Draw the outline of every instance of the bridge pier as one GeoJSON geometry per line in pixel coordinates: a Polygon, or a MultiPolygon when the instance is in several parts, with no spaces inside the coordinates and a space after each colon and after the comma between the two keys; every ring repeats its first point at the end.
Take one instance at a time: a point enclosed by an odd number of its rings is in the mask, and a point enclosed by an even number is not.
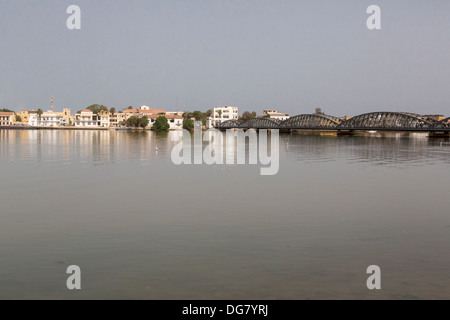
{"type": "Polygon", "coordinates": [[[439,132],[435,131],[437,132],[430,132],[428,136],[430,138],[449,138],[450,136],[450,132],[439,132]]]}

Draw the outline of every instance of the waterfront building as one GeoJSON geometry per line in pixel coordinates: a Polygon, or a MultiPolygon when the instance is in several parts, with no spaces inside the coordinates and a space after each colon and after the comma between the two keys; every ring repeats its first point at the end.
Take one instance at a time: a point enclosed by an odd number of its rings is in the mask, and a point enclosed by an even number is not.
{"type": "Polygon", "coordinates": [[[169,111],[165,113],[168,115],[173,115],[184,116],[182,115],[186,112],[182,111],[169,111]]]}
{"type": "Polygon", "coordinates": [[[137,109],[139,113],[144,115],[149,114],[166,114],[166,110],[160,109],[153,109],[147,106],[141,106],[141,107],[137,109]]]}
{"type": "Polygon", "coordinates": [[[0,112],[0,126],[9,126],[13,124],[14,121],[15,123],[15,116],[14,112],[0,112]]]}
{"type": "Polygon", "coordinates": [[[170,130],[179,130],[183,128],[183,119],[182,114],[184,113],[180,111],[168,112],[163,109],[154,109],[147,106],[142,106],[137,109],[138,113],[138,116],[145,117],[149,118],[149,123],[148,128],[151,128],[158,117],[162,116],[166,117],[170,126],[170,130]]]}
{"type": "Polygon", "coordinates": [[[56,112],[56,113],[61,115],[62,116],[64,121],[64,125],[69,126],[72,124],[71,121],[71,110],[69,108],[65,108],[64,107],[63,112],[56,112]]]}
{"type": "Polygon", "coordinates": [[[220,124],[225,121],[232,120],[237,120],[239,116],[238,113],[238,108],[236,107],[227,106],[223,107],[217,107],[213,109],[212,120],[212,125],[215,126],[220,124]]]}
{"type": "Polygon", "coordinates": [[[45,112],[41,115],[40,115],[36,112],[30,112],[29,114],[28,121],[28,125],[32,126],[41,127],[57,127],[62,126],[65,122],[64,118],[60,113],[46,112],[45,112]]]}
{"type": "Polygon", "coordinates": [[[261,118],[266,117],[270,117],[271,119],[280,120],[286,120],[290,118],[290,114],[280,113],[276,110],[272,109],[267,109],[269,110],[263,110],[263,114],[259,116],[261,118]]]}
{"type": "Polygon", "coordinates": [[[29,125],[32,126],[51,127],[68,126],[71,124],[71,113],[70,109],[63,109],[63,112],[56,112],[50,111],[44,112],[39,117],[37,111],[21,111],[20,116],[24,115],[25,118],[22,118],[22,123],[25,123],[23,120],[28,119],[26,123],[29,125]]]}
{"type": "Polygon", "coordinates": [[[20,116],[21,120],[20,123],[23,124],[28,125],[29,123],[29,119],[30,115],[29,111],[23,110],[21,111],[19,111],[21,112],[16,115],[20,116]]]}
{"type": "Polygon", "coordinates": [[[136,109],[126,109],[121,112],[125,114],[129,117],[133,116],[137,116],[139,113],[140,112],[136,109]]]}
{"type": "Polygon", "coordinates": [[[110,127],[110,115],[108,111],[102,111],[97,114],[95,114],[91,111],[86,109],[75,115],[75,126],[78,127],[87,127],[106,128],[110,127]]]}
{"type": "Polygon", "coordinates": [[[147,115],[145,116],[149,119],[149,123],[148,128],[151,128],[155,122],[157,118],[161,117],[162,116],[166,117],[170,126],[170,130],[179,130],[183,129],[183,117],[178,115],[171,115],[165,114],[167,115],[157,114],[150,114],[152,115],[147,115]]]}
{"type": "Polygon", "coordinates": [[[148,116],[146,117],[153,115],[164,115],[167,113],[166,110],[160,109],[153,109],[147,106],[143,106],[137,109],[140,116],[148,116]]]}
{"type": "Polygon", "coordinates": [[[110,114],[110,127],[120,127],[130,116],[130,114],[121,112],[119,113],[110,114]]]}

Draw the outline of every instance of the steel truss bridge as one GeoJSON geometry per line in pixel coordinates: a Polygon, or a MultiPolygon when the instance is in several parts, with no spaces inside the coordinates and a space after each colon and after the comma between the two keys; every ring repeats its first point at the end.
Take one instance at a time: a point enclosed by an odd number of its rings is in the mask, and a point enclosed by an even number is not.
{"type": "Polygon", "coordinates": [[[222,130],[231,129],[268,129],[291,130],[321,130],[342,132],[365,131],[392,131],[415,132],[424,132],[448,134],[450,131],[450,117],[441,121],[417,114],[400,112],[376,112],[359,115],[346,120],[334,116],[319,114],[304,114],[292,117],[284,121],[267,118],[257,118],[244,121],[234,120],[230,120],[222,123],[215,128],[222,130]]]}

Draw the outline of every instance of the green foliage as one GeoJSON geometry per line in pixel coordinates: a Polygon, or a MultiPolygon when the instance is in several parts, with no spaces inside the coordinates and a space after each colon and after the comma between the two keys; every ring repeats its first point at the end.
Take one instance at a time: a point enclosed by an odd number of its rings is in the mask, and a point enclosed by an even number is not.
{"type": "Polygon", "coordinates": [[[240,118],[240,120],[248,120],[253,119],[257,117],[257,113],[255,112],[251,112],[245,111],[240,118]]]}
{"type": "Polygon", "coordinates": [[[133,116],[129,118],[125,121],[125,125],[128,127],[138,127],[139,125],[139,118],[137,116],[133,116]]]}
{"type": "Polygon", "coordinates": [[[168,122],[167,118],[165,116],[161,116],[159,117],[158,117],[152,127],[152,130],[157,131],[167,131],[170,129],[170,125],[168,122]]]}
{"type": "Polygon", "coordinates": [[[321,108],[316,108],[315,110],[315,114],[320,115],[324,115],[325,114],[321,108]]]}
{"type": "Polygon", "coordinates": [[[139,126],[143,128],[146,128],[147,127],[149,123],[149,119],[145,116],[143,118],[142,116],[139,120],[139,126]]]}
{"type": "Polygon", "coordinates": [[[115,109],[114,107],[110,109],[110,113],[113,114],[117,113],[116,112],[116,107],[115,109]]]}
{"type": "Polygon", "coordinates": [[[38,117],[40,118],[44,112],[43,111],[40,107],[37,111],[38,117]]]}
{"type": "Polygon", "coordinates": [[[144,116],[145,117],[132,116],[125,121],[125,126],[129,127],[140,128],[138,127],[145,128],[147,127],[149,123],[149,119],[148,118],[144,116]]]}
{"type": "Polygon", "coordinates": [[[22,120],[21,116],[16,114],[16,122],[22,122],[22,120]]]}
{"type": "Polygon", "coordinates": [[[205,112],[197,111],[199,110],[192,112],[184,112],[183,114],[183,118],[186,120],[194,119],[197,121],[202,121],[202,124],[205,125],[208,117],[211,117],[213,113],[213,110],[211,109],[205,112]]]}
{"type": "Polygon", "coordinates": [[[183,119],[183,129],[189,130],[193,130],[194,128],[194,121],[189,119],[185,119],[184,121],[183,119]]]}
{"type": "Polygon", "coordinates": [[[134,109],[132,106],[128,106],[130,107],[127,107],[127,110],[134,109]]]}
{"type": "Polygon", "coordinates": [[[2,109],[0,109],[0,112],[12,112],[14,111],[4,108],[2,109]]]}
{"type": "Polygon", "coordinates": [[[86,109],[91,111],[95,114],[97,114],[101,111],[108,111],[108,108],[106,106],[97,104],[94,104],[92,105],[88,107],[86,107],[88,108],[86,109]]]}

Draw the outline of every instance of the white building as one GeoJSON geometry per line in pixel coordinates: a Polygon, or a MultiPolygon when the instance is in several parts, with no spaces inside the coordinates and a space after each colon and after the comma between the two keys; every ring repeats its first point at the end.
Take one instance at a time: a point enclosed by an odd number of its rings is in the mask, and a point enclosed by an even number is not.
{"type": "Polygon", "coordinates": [[[236,107],[227,106],[223,107],[218,107],[213,109],[212,120],[212,125],[215,126],[220,124],[223,122],[230,120],[237,120],[239,116],[238,113],[238,108],[236,107]]]}
{"type": "Polygon", "coordinates": [[[39,116],[37,113],[30,113],[29,116],[28,125],[32,126],[51,127],[58,127],[63,125],[67,122],[66,121],[65,117],[60,113],[56,113],[46,112],[39,116]]]}
{"type": "Polygon", "coordinates": [[[14,112],[0,112],[0,126],[7,126],[12,125],[15,120],[15,116],[14,112]]]}
{"type": "Polygon", "coordinates": [[[105,111],[102,111],[97,114],[95,114],[91,111],[86,109],[75,115],[75,126],[78,127],[106,128],[110,127],[110,116],[109,112],[105,111]]]}
{"type": "Polygon", "coordinates": [[[170,130],[182,130],[183,128],[183,117],[178,115],[167,115],[169,114],[163,115],[158,115],[152,114],[154,115],[146,115],[146,116],[149,120],[149,122],[148,127],[151,128],[155,122],[158,117],[162,116],[166,117],[170,126],[170,130]]]}
{"type": "Polygon", "coordinates": [[[264,110],[262,115],[258,116],[261,117],[265,117],[269,116],[271,119],[282,120],[286,120],[290,118],[290,115],[288,114],[280,113],[276,110],[270,109],[272,110],[264,110]]]}

